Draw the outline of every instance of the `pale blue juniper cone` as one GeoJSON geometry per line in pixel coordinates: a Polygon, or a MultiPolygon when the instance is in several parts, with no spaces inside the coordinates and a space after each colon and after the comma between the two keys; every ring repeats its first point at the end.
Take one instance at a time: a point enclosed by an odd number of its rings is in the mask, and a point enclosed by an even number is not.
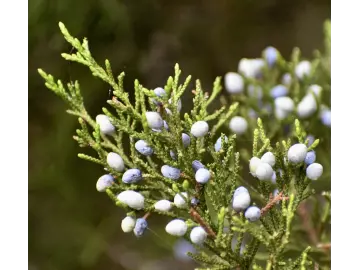
{"type": "Polygon", "coordinates": [[[306,164],[309,165],[315,162],[316,158],[316,154],[314,150],[311,151],[306,154],[305,161],[306,164]]]}
{"type": "Polygon", "coordinates": [[[321,111],[320,116],[320,117],[322,124],[326,126],[331,127],[331,111],[329,109],[325,109],[321,111]]]}
{"type": "Polygon", "coordinates": [[[274,47],[270,46],[264,50],[264,57],[269,67],[273,67],[276,63],[278,58],[278,51],[274,47]]]}
{"type": "Polygon", "coordinates": [[[154,152],[152,148],[150,147],[146,141],[142,140],[138,140],[135,144],[135,149],[140,153],[143,155],[147,156],[151,156],[154,152]]]}
{"type": "Polygon", "coordinates": [[[192,163],[192,167],[194,171],[195,172],[201,168],[205,168],[205,164],[204,166],[200,161],[196,160],[195,159],[192,163]]]}
{"type": "Polygon", "coordinates": [[[316,180],[321,177],[321,176],[323,173],[323,166],[321,164],[317,163],[313,163],[309,165],[306,170],[306,176],[311,180],[316,180]]]}
{"type": "Polygon", "coordinates": [[[250,78],[260,78],[262,75],[262,70],[265,65],[265,64],[264,60],[259,58],[254,59],[250,59],[244,58],[239,61],[238,68],[239,73],[243,74],[245,77],[250,78]]]}
{"type": "Polygon", "coordinates": [[[242,192],[238,192],[238,194],[237,195],[233,197],[232,206],[233,209],[237,212],[243,211],[244,210],[249,207],[251,200],[250,195],[248,192],[244,192],[244,191],[242,192]]]}
{"type": "Polygon", "coordinates": [[[144,205],[145,199],[143,195],[135,191],[131,190],[126,190],[117,195],[117,199],[122,203],[130,207],[131,208],[138,210],[140,210],[144,208],[144,205]]]}
{"type": "Polygon", "coordinates": [[[121,223],[121,227],[123,231],[123,232],[128,233],[132,231],[135,227],[136,222],[135,218],[134,218],[130,216],[126,216],[122,221],[121,223]]]}
{"type": "Polygon", "coordinates": [[[199,184],[204,184],[208,182],[210,180],[211,176],[211,174],[209,170],[205,168],[201,168],[198,170],[197,171],[195,175],[195,178],[196,182],[201,183],[199,184]]]}
{"type": "Polygon", "coordinates": [[[270,93],[271,97],[275,99],[276,98],[286,96],[288,93],[288,88],[286,86],[282,85],[277,85],[273,87],[270,91],[270,93]]]}
{"type": "Polygon", "coordinates": [[[276,184],[276,181],[277,177],[275,172],[274,171],[271,179],[271,182],[274,184],[276,184]]]}
{"type": "Polygon", "coordinates": [[[167,224],[165,228],[166,232],[171,235],[180,237],[185,235],[187,231],[188,228],[186,224],[183,220],[179,219],[174,219],[167,224]]]}
{"type": "Polygon", "coordinates": [[[110,121],[109,117],[105,115],[101,114],[99,115],[97,115],[95,121],[96,119],[96,123],[99,125],[100,129],[100,132],[103,134],[107,135],[111,135],[115,133],[115,128],[113,124],[110,121]]]}
{"type": "Polygon", "coordinates": [[[122,178],[122,182],[128,184],[136,183],[142,180],[142,173],[139,169],[133,168],[134,169],[129,169],[123,174],[122,178]]]}
{"type": "Polygon", "coordinates": [[[191,128],[191,134],[195,137],[200,138],[198,137],[203,137],[207,134],[209,130],[209,126],[208,126],[207,122],[203,121],[198,121],[194,123],[191,128]]]}
{"type": "Polygon", "coordinates": [[[113,176],[109,174],[104,174],[106,175],[101,176],[98,180],[96,184],[96,187],[97,191],[102,192],[106,191],[107,188],[111,187],[114,182],[114,180],[113,176]]]}
{"type": "Polygon", "coordinates": [[[206,232],[201,226],[196,226],[198,227],[194,227],[191,232],[190,235],[191,242],[197,245],[202,245],[205,241],[207,237],[207,233],[206,232]]]}
{"type": "Polygon", "coordinates": [[[258,207],[254,206],[250,206],[250,207],[246,209],[245,214],[245,218],[252,222],[259,220],[261,216],[261,211],[258,207]]]}
{"type": "Polygon", "coordinates": [[[302,118],[307,118],[313,115],[317,110],[317,105],[315,97],[314,98],[313,94],[308,94],[304,96],[297,106],[297,114],[299,118],[304,119],[302,118]]]}
{"type": "Polygon", "coordinates": [[[116,171],[120,172],[124,171],[125,167],[124,162],[122,158],[119,154],[113,152],[109,152],[107,156],[107,163],[109,166],[110,167],[116,171]]]}
{"type": "Polygon", "coordinates": [[[255,174],[258,179],[262,181],[267,181],[272,179],[273,173],[274,172],[272,168],[268,163],[262,162],[257,166],[257,168],[255,174]]]}
{"type": "Polygon", "coordinates": [[[247,131],[248,125],[246,119],[240,116],[236,116],[232,118],[229,123],[229,129],[234,133],[238,135],[242,135],[243,134],[247,131]]]}
{"type": "Polygon", "coordinates": [[[274,166],[276,161],[275,158],[274,154],[271,152],[266,152],[261,158],[261,162],[267,163],[271,166],[273,167],[274,166]]]}
{"type": "Polygon", "coordinates": [[[133,231],[136,237],[141,237],[144,233],[148,226],[148,225],[147,221],[143,218],[138,218],[136,221],[135,227],[134,227],[133,231]]]}
{"type": "Polygon", "coordinates": [[[155,112],[146,112],[145,114],[147,121],[148,124],[150,128],[155,129],[161,129],[163,126],[164,125],[163,120],[160,115],[159,113],[155,112]]]}
{"type": "Polygon", "coordinates": [[[301,144],[299,143],[291,146],[288,151],[288,158],[289,162],[297,164],[300,163],[304,162],[307,152],[307,147],[305,144],[301,144]]]}
{"type": "Polygon", "coordinates": [[[249,162],[249,169],[251,174],[255,177],[256,177],[256,171],[258,167],[262,162],[258,157],[252,157],[249,162]]]}
{"type": "Polygon", "coordinates": [[[233,94],[238,94],[242,92],[243,92],[244,86],[244,81],[240,74],[239,74],[235,72],[229,72],[225,74],[224,79],[225,88],[228,93],[233,94]]]}
{"type": "Polygon", "coordinates": [[[233,198],[234,198],[240,194],[240,193],[245,192],[249,193],[247,189],[245,187],[241,186],[237,188],[234,193],[233,198]]]}
{"type": "Polygon", "coordinates": [[[311,63],[308,61],[304,60],[304,61],[299,62],[295,68],[295,74],[299,80],[302,80],[310,75],[311,69],[311,63]]]}
{"type": "Polygon", "coordinates": [[[200,203],[199,199],[198,199],[194,197],[191,199],[191,204],[192,206],[196,206],[200,203]]]}
{"type": "Polygon", "coordinates": [[[188,134],[184,133],[182,133],[182,139],[183,145],[185,148],[189,146],[191,141],[190,136],[188,134]]]}
{"type": "Polygon", "coordinates": [[[177,208],[184,209],[188,207],[187,201],[185,201],[188,199],[188,195],[187,192],[181,192],[181,196],[179,193],[174,196],[174,203],[177,208]],[[186,200],[184,200],[185,198],[186,200]]]}
{"type": "MultiPolygon", "coordinates": [[[[169,127],[166,121],[164,119],[163,124],[163,128],[164,128],[168,131],[169,131],[169,127]]],[[[157,132],[161,132],[162,130],[163,129],[158,129],[152,128],[152,131],[157,132]]]]}
{"type": "Polygon", "coordinates": [[[180,169],[173,167],[172,167],[168,165],[163,165],[161,168],[161,172],[164,177],[169,178],[175,180],[179,179],[180,177],[181,172],[180,169]]]}
{"type": "MultiPolygon", "coordinates": [[[[156,96],[161,98],[166,96],[166,92],[163,88],[159,87],[158,87],[153,90],[156,96]]],[[[152,99],[152,101],[155,105],[159,106],[162,105],[162,102],[160,102],[154,99],[152,99]]]]}
{"type": "MultiPolygon", "coordinates": [[[[221,150],[222,146],[222,141],[221,137],[219,137],[216,142],[214,146],[216,152],[219,152],[221,150]]],[[[224,140],[227,144],[228,140],[227,136],[224,136],[224,140]]]]}
{"type": "Polygon", "coordinates": [[[159,211],[163,212],[167,212],[171,210],[172,206],[170,201],[166,200],[161,200],[157,201],[154,205],[154,208],[159,211]]]}

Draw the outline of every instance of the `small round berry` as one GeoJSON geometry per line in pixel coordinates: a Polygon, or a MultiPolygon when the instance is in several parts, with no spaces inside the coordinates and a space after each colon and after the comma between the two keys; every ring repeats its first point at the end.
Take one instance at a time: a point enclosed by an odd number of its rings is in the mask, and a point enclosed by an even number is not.
{"type": "Polygon", "coordinates": [[[185,133],[182,133],[182,139],[183,145],[185,148],[189,146],[190,144],[190,136],[185,133]]]}
{"type": "Polygon", "coordinates": [[[315,99],[313,95],[311,94],[307,94],[300,102],[297,106],[297,114],[299,117],[300,118],[306,118],[310,116],[316,112],[317,108],[317,104],[315,99]]]}
{"type": "Polygon", "coordinates": [[[142,174],[140,170],[135,168],[133,169],[129,169],[123,174],[122,178],[122,182],[128,184],[136,183],[142,180],[142,174]]]}
{"type": "Polygon", "coordinates": [[[331,127],[331,111],[327,109],[323,109],[320,114],[320,118],[322,123],[326,126],[331,127]]]}
{"type": "Polygon", "coordinates": [[[319,97],[321,92],[322,92],[322,87],[318,85],[314,84],[312,85],[310,85],[308,89],[308,93],[312,93],[311,92],[318,97],[319,97]]]}
{"type": "Polygon", "coordinates": [[[181,171],[178,169],[174,167],[172,167],[168,165],[163,165],[161,168],[161,172],[164,177],[169,178],[174,180],[178,180],[176,179],[180,178],[181,171]]]}
{"type": "Polygon", "coordinates": [[[299,143],[291,146],[288,151],[288,160],[293,163],[297,164],[298,163],[304,162],[307,152],[307,147],[305,144],[301,144],[299,143]]]}
{"type": "Polygon", "coordinates": [[[247,92],[248,96],[259,99],[259,100],[262,99],[263,95],[262,88],[259,86],[249,85],[247,89],[247,92]]]}
{"type": "Polygon", "coordinates": [[[115,128],[113,124],[110,121],[109,117],[105,115],[101,114],[99,115],[97,115],[95,121],[96,119],[96,123],[100,126],[100,132],[106,135],[110,135],[114,133],[115,132],[115,128]]]}
{"type": "Polygon", "coordinates": [[[185,235],[187,231],[187,227],[186,223],[182,220],[178,219],[174,219],[167,224],[165,229],[167,233],[174,236],[178,236],[180,237],[185,235]]]}
{"type": "Polygon", "coordinates": [[[188,195],[187,192],[182,192],[180,196],[180,194],[176,194],[174,198],[174,203],[178,208],[183,209],[187,208],[187,201],[182,198],[188,199],[188,195]]]}
{"type": "Polygon", "coordinates": [[[277,177],[275,172],[273,172],[273,174],[271,178],[271,182],[274,184],[276,184],[276,179],[277,177]]]}
{"type": "Polygon", "coordinates": [[[292,81],[292,78],[290,73],[285,73],[282,78],[282,84],[287,86],[291,85],[292,81]]]}
{"type": "Polygon", "coordinates": [[[264,51],[264,56],[268,65],[271,67],[273,67],[275,64],[277,60],[278,56],[278,52],[274,47],[268,46],[264,51]]]}
{"type": "MultiPolygon", "coordinates": [[[[177,104],[177,108],[178,112],[180,112],[182,107],[182,104],[181,99],[179,99],[177,104]]],[[[171,104],[171,99],[170,100],[169,98],[168,103],[171,104]]]]}
{"type": "Polygon", "coordinates": [[[263,162],[259,164],[256,171],[256,177],[260,180],[264,181],[268,180],[272,180],[271,179],[273,175],[273,171],[274,172],[272,168],[268,163],[263,163],[263,162]]]}
{"type": "Polygon", "coordinates": [[[195,159],[192,163],[192,167],[195,173],[196,172],[201,168],[205,168],[205,167],[200,161],[196,160],[195,159]]]}
{"type": "Polygon", "coordinates": [[[123,232],[128,233],[132,231],[134,229],[136,221],[133,217],[127,216],[122,220],[121,225],[121,227],[123,231],[123,232]]]}
{"type": "Polygon", "coordinates": [[[172,206],[170,201],[166,200],[161,200],[157,201],[154,205],[154,208],[159,211],[163,212],[167,212],[171,210],[172,206]]]}
{"type": "Polygon", "coordinates": [[[315,162],[316,158],[316,154],[315,151],[311,151],[307,153],[305,158],[305,162],[308,166],[309,165],[315,162]]]}
{"type": "Polygon", "coordinates": [[[107,156],[107,163],[109,166],[110,167],[116,171],[121,172],[125,169],[125,167],[124,162],[122,158],[119,154],[113,152],[109,152],[107,156]]]}
{"type": "Polygon", "coordinates": [[[261,215],[261,211],[258,207],[254,206],[252,206],[248,208],[247,209],[245,212],[245,218],[252,222],[259,220],[261,215]]]}
{"type": "Polygon", "coordinates": [[[152,155],[154,151],[153,150],[148,144],[146,141],[142,140],[138,140],[135,144],[135,149],[140,153],[146,156],[148,156],[152,155]]]}
{"type": "Polygon", "coordinates": [[[136,221],[135,227],[134,227],[133,231],[136,237],[141,237],[144,233],[148,226],[148,225],[147,221],[143,218],[138,218],[136,221]]]}
{"type": "Polygon", "coordinates": [[[162,97],[166,96],[166,92],[163,88],[159,87],[158,87],[154,89],[154,92],[157,97],[162,97]]]}
{"type": "MultiPolygon", "coordinates": [[[[219,137],[216,142],[214,146],[216,152],[219,152],[221,149],[222,145],[222,141],[221,137],[219,137]]],[[[224,136],[224,140],[227,144],[228,140],[227,136],[224,136]]]]}
{"type": "Polygon", "coordinates": [[[273,167],[274,166],[276,161],[275,158],[274,154],[271,152],[267,152],[261,157],[261,161],[265,163],[267,163],[271,166],[273,167]]]}
{"type": "Polygon", "coordinates": [[[242,92],[244,87],[244,81],[242,77],[238,73],[234,72],[228,72],[224,77],[225,88],[229,94],[237,94],[242,92]]]}
{"type": "Polygon", "coordinates": [[[250,194],[247,192],[241,192],[236,195],[238,196],[234,196],[232,204],[233,209],[237,212],[239,212],[246,209],[248,207],[249,207],[251,201],[250,194]]]}
{"type": "Polygon", "coordinates": [[[257,157],[252,157],[249,163],[249,168],[250,172],[254,177],[256,176],[256,172],[257,168],[261,162],[261,160],[257,157]]]}
{"type": "Polygon", "coordinates": [[[276,98],[286,96],[288,93],[288,88],[286,86],[282,85],[277,85],[273,87],[270,91],[270,93],[271,97],[275,99],[276,98]]]}
{"type": "Polygon", "coordinates": [[[112,175],[108,174],[104,174],[106,175],[101,176],[98,180],[96,184],[96,187],[97,191],[102,192],[103,192],[114,183],[114,179],[112,175]]]}
{"type": "Polygon", "coordinates": [[[192,242],[193,243],[198,245],[202,245],[206,239],[207,238],[207,234],[205,230],[200,226],[198,226],[193,228],[190,234],[190,238],[192,242]]]}
{"type": "Polygon", "coordinates": [[[163,120],[160,115],[159,113],[155,112],[147,112],[145,113],[147,121],[147,122],[150,128],[155,129],[160,129],[162,128],[164,124],[163,120]]]}
{"type": "Polygon", "coordinates": [[[294,109],[294,101],[289,97],[279,97],[275,99],[274,104],[275,102],[275,107],[289,113],[293,111],[294,109]]]}
{"type": "Polygon", "coordinates": [[[306,170],[306,175],[309,179],[314,180],[316,180],[321,177],[321,176],[323,172],[323,166],[321,164],[317,163],[313,163],[309,165],[306,170]]]}
{"type": "Polygon", "coordinates": [[[201,168],[198,170],[197,171],[195,175],[196,182],[201,183],[199,184],[204,184],[208,182],[211,177],[211,174],[209,170],[205,168],[201,168]]]}
{"type": "Polygon", "coordinates": [[[247,123],[246,119],[240,116],[236,116],[232,118],[229,123],[229,127],[232,132],[238,135],[241,135],[245,133],[248,127],[248,123],[247,123]]]}
{"type": "Polygon", "coordinates": [[[239,61],[238,70],[240,73],[244,74],[245,77],[252,78],[256,78],[260,76],[261,76],[262,70],[263,66],[264,68],[265,63],[263,59],[248,59],[244,58],[239,61]]]}
{"type": "Polygon", "coordinates": [[[205,136],[208,133],[209,127],[207,123],[208,122],[202,121],[198,121],[194,123],[191,128],[191,134],[196,137],[201,137],[205,136]]]}
{"type": "Polygon", "coordinates": [[[191,200],[191,205],[193,206],[197,206],[200,202],[197,198],[193,197],[191,200]]]}
{"type": "Polygon", "coordinates": [[[303,79],[305,77],[309,76],[311,71],[311,63],[308,61],[300,61],[295,68],[295,73],[299,80],[303,79]]]}
{"type": "Polygon", "coordinates": [[[247,189],[245,187],[241,186],[237,188],[234,193],[233,198],[234,198],[240,194],[240,193],[244,192],[249,193],[247,189]]]}
{"type": "Polygon", "coordinates": [[[121,202],[125,204],[131,208],[138,210],[140,210],[144,208],[144,204],[145,200],[142,194],[139,193],[132,190],[126,190],[117,195],[117,199],[121,202]]]}

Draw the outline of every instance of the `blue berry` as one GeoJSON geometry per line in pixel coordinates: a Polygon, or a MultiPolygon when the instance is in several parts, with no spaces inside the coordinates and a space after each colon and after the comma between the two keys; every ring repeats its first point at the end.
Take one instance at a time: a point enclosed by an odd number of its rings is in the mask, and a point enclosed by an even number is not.
{"type": "Polygon", "coordinates": [[[154,91],[155,95],[159,97],[163,97],[166,96],[166,92],[163,88],[159,87],[155,88],[154,91]]]}
{"type": "Polygon", "coordinates": [[[136,237],[141,237],[144,233],[148,226],[148,224],[146,220],[142,218],[138,218],[136,221],[135,227],[133,231],[136,237]]]}
{"type": "Polygon", "coordinates": [[[237,212],[239,212],[246,209],[248,207],[249,207],[251,201],[250,194],[247,192],[240,192],[235,196],[234,196],[232,204],[233,209],[237,212]]]}
{"type": "Polygon", "coordinates": [[[195,172],[201,168],[205,168],[205,167],[200,161],[196,160],[195,159],[192,163],[192,167],[195,172]]]}
{"type": "Polygon", "coordinates": [[[326,126],[331,127],[331,111],[327,109],[326,109],[322,111],[320,116],[321,120],[322,123],[326,126]]]}
{"type": "Polygon", "coordinates": [[[308,166],[309,165],[315,162],[316,158],[316,154],[315,151],[311,151],[307,153],[305,158],[305,162],[308,166]]]}
{"type": "Polygon", "coordinates": [[[274,47],[268,46],[264,51],[264,56],[267,63],[270,67],[274,66],[274,65],[276,62],[278,57],[278,53],[277,51],[274,47]]]}
{"type": "Polygon", "coordinates": [[[259,208],[255,206],[252,206],[248,208],[247,209],[245,212],[245,216],[248,220],[253,222],[259,220],[261,215],[261,210],[259,208]]]}
{"type": "Polygon", "coordinates": [[[142,174],[140,170],[138,169],[129,169],[124,173],[122,177],[122,181],[127,184],[132,183],[136,183],[142,180],[142,174]]]}
{"type": "Polygon", "coordinates": [[[154,151],[153,150],[148,144],[147,142],[143,140],[140,140],[135,143],[135,147],[137,151],[146,156],[148,156],[152,155],[154,151]]]}
{"type": "Polygon", "coordinates": [[[195,178],[198,183],[203,184],[207,183],[211,177],[211,175],[210,171],[204,168],[200,168],[199,171],[198,169],[195,175],[195,178]]]}
{"type": "Polygon", "coordinates": [[[106,175],[101,176],[98,180],[96,184],[96,188],[99,192],[103,192],[114,183],[114,179],[112,175],[108,174],[104,174],[106,175]]]}
{"type": "Polygon", "coordinates": [[[209,127],[207,123],[208,122],[202,121],[198,121],[194,123],[191,128],[191,131],[190,131],[192,135],[198,138],[201,137],[203,137],[208,133],[209,127]]]}
{"type": "Polygon", "coordinates": [[[153,129],[160,129],[162,128],[164,124],[163,120],[158,112],[146,112],[145,114],[149,127],[153,129]]]}
{"type": "Polygon", "coordinates": [[[163,165],[161,168],[161,172],[164,177],[169,178],[174,180],[178,180],[176,179],[180,178],[181,171],[179,169],[172,167],[168,165],[163,165]]]}
{"type": "Polygon", "coordinates": [[[200,202],[197,198],[193,197],[191,200],[191,205],[193,206],[197,206],[199,203],[200,202]]]}
{"type": "Polygon", "coordinates": [[[170,151],[170,155],[173,160],[177,160],[177,156],[175,152],[171,150],[170,151]]]}
{"type": "Polygon", "coordinates": [[[185,148],[189,146],[190,144],[190,136],[185,133],[182,133],[182,139],[183,145],[185,148]]]}
{"type": "Polygon", "coordinates": [[[309,179],[313,180],[317,180],[322,175],[323,171],[323,166],[321,164],[317,163],[313,163],[309,165],[306,170],[306,175],[309,179]]]}
{"type": "MultiPolygon", "coordinates": [[[[222,146],[222,141],[221,137],[219,137],[216,142],[214,147],[216,152],[219,152],[221,150],[222,146]]],[[[224,136],[224,140],[227,144],[228,140],[227,136],[224,136]]]]}
{"type": "Polygon", "coordinates": [[[247,189],[245,187],[241,186],[237,188],[234,193],[233,198],[234,198],[240,194],[240,193],[245,192],[249,193],[247,189]]]}
{"type": "Polygon", "coordinates": [[[275,99],[276,98],[280,97],[285,96],[288,94],[288,88],[283,85],[277,85],[273,87],[270,92],[271,97],[275,99]]]}

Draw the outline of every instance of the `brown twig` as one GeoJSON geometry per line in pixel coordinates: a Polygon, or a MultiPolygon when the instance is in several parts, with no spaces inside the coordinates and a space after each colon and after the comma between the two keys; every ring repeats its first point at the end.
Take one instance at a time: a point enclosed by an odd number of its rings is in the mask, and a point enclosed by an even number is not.
{"type": "Polygon", "coordinates": [[[215,233],[211,228],[202,218],[198,212],[192,207],[191,207],[189,212],[190,214],[196,222],[200,224],[207,233],[209,235],[213,238],[216,238],[216,234],[215,233]]]}
{"type": "Polygon", "coordinates": [[[318,246],[316,247],[326,250],[330,250],[331,248],[331,243],[320,243],[316,245],[318,246]]]}
{"type": "Polygon", "coordinates": [[[143,219],[147,220],[146,219],[151,215],[151,212],[147,212],[143,217],[143,219]]]}
{"type": "Polygon", "coordinates": [[[282,200],[287,200],[290,198],[288,197],[283,196],[283,192],[281,191],[280,193],[273,198],[271,194],[269,200],[269,201],[261,210],[261,216],[263,216],[277,203],[282,200]]]}

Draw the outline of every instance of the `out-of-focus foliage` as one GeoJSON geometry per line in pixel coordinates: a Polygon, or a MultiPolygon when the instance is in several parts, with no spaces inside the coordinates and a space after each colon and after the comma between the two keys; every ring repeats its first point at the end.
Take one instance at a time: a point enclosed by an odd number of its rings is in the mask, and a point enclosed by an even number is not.
{"type": "MultiPolygon", "coordinates": [[[[57,21],[63,21],[75,36],[85,36],[89,37],[91,51],[98,60],[110,58],[114,72],[126,71],[125,89],[132,89],[133,79],[137,78],[149,87],[155,87],[166,79],[175,62],[179,62],[184,72],[202,80],[204,89],[210,88],[214,78],[234,68],[242,57],[256,57],[268,44],[275,47],[287,58],[293,47],[299,46],[305,56],[310,56],[313,50],[322,46],[322,23],[330,14],[330,1],[210,1],[194,3],[190,1],[173,2],[165,1],[126,1],[104,0],[73,1],[63,0],[54,1],[30,0],[29,5],[29,135],[30,142],[29,173],[29,264],[32,269],[168,269],[170,264],[173,269],[193,268],[191,263],[183,262],[177,265],[173,263],[176,257],[172,253],[173,239],[165,236],[163,219],[156,220],[162,227],[158,228],[151,222],[153,233],[147,234],[139,241],[121,232],[120,223],[124,213],[108,202],[107,198],[96,192],[95,181],[102,172],[99,168],[77,158],[77,143],[70,139],[77,124],[75,119],[63,113],[65,106],[57,100],[43,87],[43,83],[36,73],[36,68],[40,66],[68,81],[70,76],[80,80],[90,114],[97,114],[108,97],[108,91],[100,81],[86,79],[90,76],[85,68],[61,61],[60,52],[72,50],[64,41],[57,28],[57,21]]],[[[182,102],[186,111],[186,96],[182,102]]]]}

